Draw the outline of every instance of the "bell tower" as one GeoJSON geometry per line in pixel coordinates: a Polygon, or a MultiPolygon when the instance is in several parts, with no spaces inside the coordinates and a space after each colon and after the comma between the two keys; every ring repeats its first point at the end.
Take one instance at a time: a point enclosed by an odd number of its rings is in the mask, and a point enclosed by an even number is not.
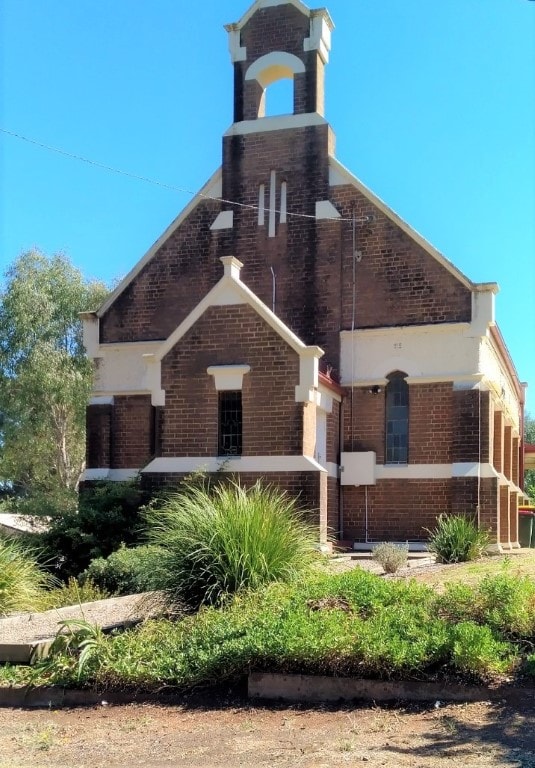
{"type": "Polygon", "coordinates": [[[310,10],[299,0],[257,0],[238,23],[227,25],[230,51],[235,73],[234,82],[234,122],[259,119],[265,117],[265,101],[266,89],[273,83],[283,78],[289,78],[294,84],[293,114],[315,113],[324,116],[324,68],[328,61],[333,24],[326,9],[310,10]]]}
{"type": "Polygon", "coordinates": [[[329,157],[334,155],[334,136],[324,116],[324,72],[329,55],[333,25],[327,10],[311,10],[300,0],[256,0],[239,22],[226,26],[234,71],[234,121],[223,137],[222,189],[223,209],[214,225],[218,242],[217,252],[233,255],[244,264],[244,281],[306,344],[314,343],[318,333],[318,307],[324,286],[317,269],[321,244],[318,235],[321,219],[340,217],[329,201],[329,157]],[[292,111],[288,114],[265,116],[266,95],[271,85],[281,79],[289,79],[293,85],[292,111]]]}

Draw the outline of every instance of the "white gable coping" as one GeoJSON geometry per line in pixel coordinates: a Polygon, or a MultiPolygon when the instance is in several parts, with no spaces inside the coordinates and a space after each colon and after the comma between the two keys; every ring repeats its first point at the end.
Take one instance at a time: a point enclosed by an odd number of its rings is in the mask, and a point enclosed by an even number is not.
{"type": "Polygon", "coordinates": [[[320,9],[317,11],[312,11],[300,0],[255,0],[255,1],[238,22],[225,25],[225,29],[229,32],[239,30],[245,26],[255,13],[261,9],[283,5],[292,5],[302,13],[309,17],[313,15],[321,14],[325,19],[331,30],[335,27],[330,16],[326,9],[320,9]]]}
{"type": "MultiPolygon", "coordinates": [[[[383,201],[372,192],[334,157],[329,157],[329,182],[331,186],[351,185],[364,195],[367,199],[428,253],[434,258],[466,287],[471,290],[478,290],[478,286],[471,281],[451,262],[447,259],[421,235],[399,216],[383,201]]],[[[495,284],[482,284],[482,286],[489,286],[489,290],[494,290],[495,284]]]]}
{"type": "Polygon", "coordinates": [[[97,311],[97,317],[102,317],[118,297],[150,261],[159,249],[204,198],[221,198],[222,194],[222,170],[220,167],[210,178],[201,189],[174,220],[160,237],[151,247],[119,284],[97,311]]]}
{"type": "Polygon", "coordinates": [[[319,359],[325,353],[320,347],[306,345],[240,280],[241,263],[231,255],[221,259],[225,269],[224,274],[217,284],[212,288],[175,330],[159,347],[154,356],[154,362],[159,363],[178,342],[202,316],[210,306],[219,306],[247,304],[300,356],[300,380],[296,388],[296,402],[316,401],[319,381],[319,359]]]}

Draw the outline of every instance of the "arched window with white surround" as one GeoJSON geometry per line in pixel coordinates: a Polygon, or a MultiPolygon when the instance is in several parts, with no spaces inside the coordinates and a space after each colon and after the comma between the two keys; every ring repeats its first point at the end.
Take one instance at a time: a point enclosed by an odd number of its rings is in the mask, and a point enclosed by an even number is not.
{"type": "Polygon", "coordinates": [[[385,422],[385,464],[408,464],[409,420],[409,387],[406,380],[407,374],[397,371],[387,376],[385,422]]]}

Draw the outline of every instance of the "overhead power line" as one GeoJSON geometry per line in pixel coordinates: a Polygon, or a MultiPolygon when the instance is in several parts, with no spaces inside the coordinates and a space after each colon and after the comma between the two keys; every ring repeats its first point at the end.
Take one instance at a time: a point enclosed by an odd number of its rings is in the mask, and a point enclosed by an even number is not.
{"type": "MultiPolygon", "coordinates": [[[[194,192],[184,187],[170,184],[143,176],[99,162],[54,146],[49,145],[32,138],[22,135],[10,130],[0,127],[0,132],[43,149],[106,171],[176,192],[186,194],[192,197],[198,197],[212,201],[243,208],[258,211],[259,206],[204,194],[200,192],[194,192]]],[[[310,214],[287,211],[285,215],[309,219],[316,219],[315,215],[310,214]]],[[[354,219],[339,217],[325,217],[324,220],[341,221],[355,223],[354,219]]],[[[368,221],[370,217],[363,217],[360,221],[368,221]]],[[[268,212],[272,209],[266,208],[264,211],[268,212]]],[[[278,209],[274,213],[281,213],[278,209]]]]}

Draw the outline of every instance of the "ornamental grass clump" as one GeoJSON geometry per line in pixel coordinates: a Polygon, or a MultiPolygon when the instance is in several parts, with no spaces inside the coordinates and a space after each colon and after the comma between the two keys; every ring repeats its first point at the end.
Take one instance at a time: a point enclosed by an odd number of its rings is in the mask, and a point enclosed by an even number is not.
{"type": "Polygon", "coordinates": [[[204,604],[220,604],[226,595],[246,589],[255,589],[270,581],[290,581],[310,567],[317,557],[314,529],[306,522],[294,499],[284,492],[258,482],[250,488],[245,488],[235,481],[212,486],[193,484],[169,497],[162,507],[149,509],[146,514],[149,543],[163,548],[154,586],[165,590],[180,603],[195,609],[204,604]]]}
{"type": "Polygon", "coordinates": [[[441,514],[437,520],[435,530],[427,530],[430,535],[429,544],[429,550],[435,553],[439,562],[448,563],[466,562],[477,559],[483,556],[489,543],[489,536],[486,530],[478,528],[477,522],[470,517],[441,514]]]}
{"type": "Polygon", "coordinates": [[[0,616],[15,612],[20,612],[38,610],[42,608],[45,602],[46,590],[55,585],[55,579],[39,567],[33,553],[15,539],[5,539],[0,536],[0,616]]]}

